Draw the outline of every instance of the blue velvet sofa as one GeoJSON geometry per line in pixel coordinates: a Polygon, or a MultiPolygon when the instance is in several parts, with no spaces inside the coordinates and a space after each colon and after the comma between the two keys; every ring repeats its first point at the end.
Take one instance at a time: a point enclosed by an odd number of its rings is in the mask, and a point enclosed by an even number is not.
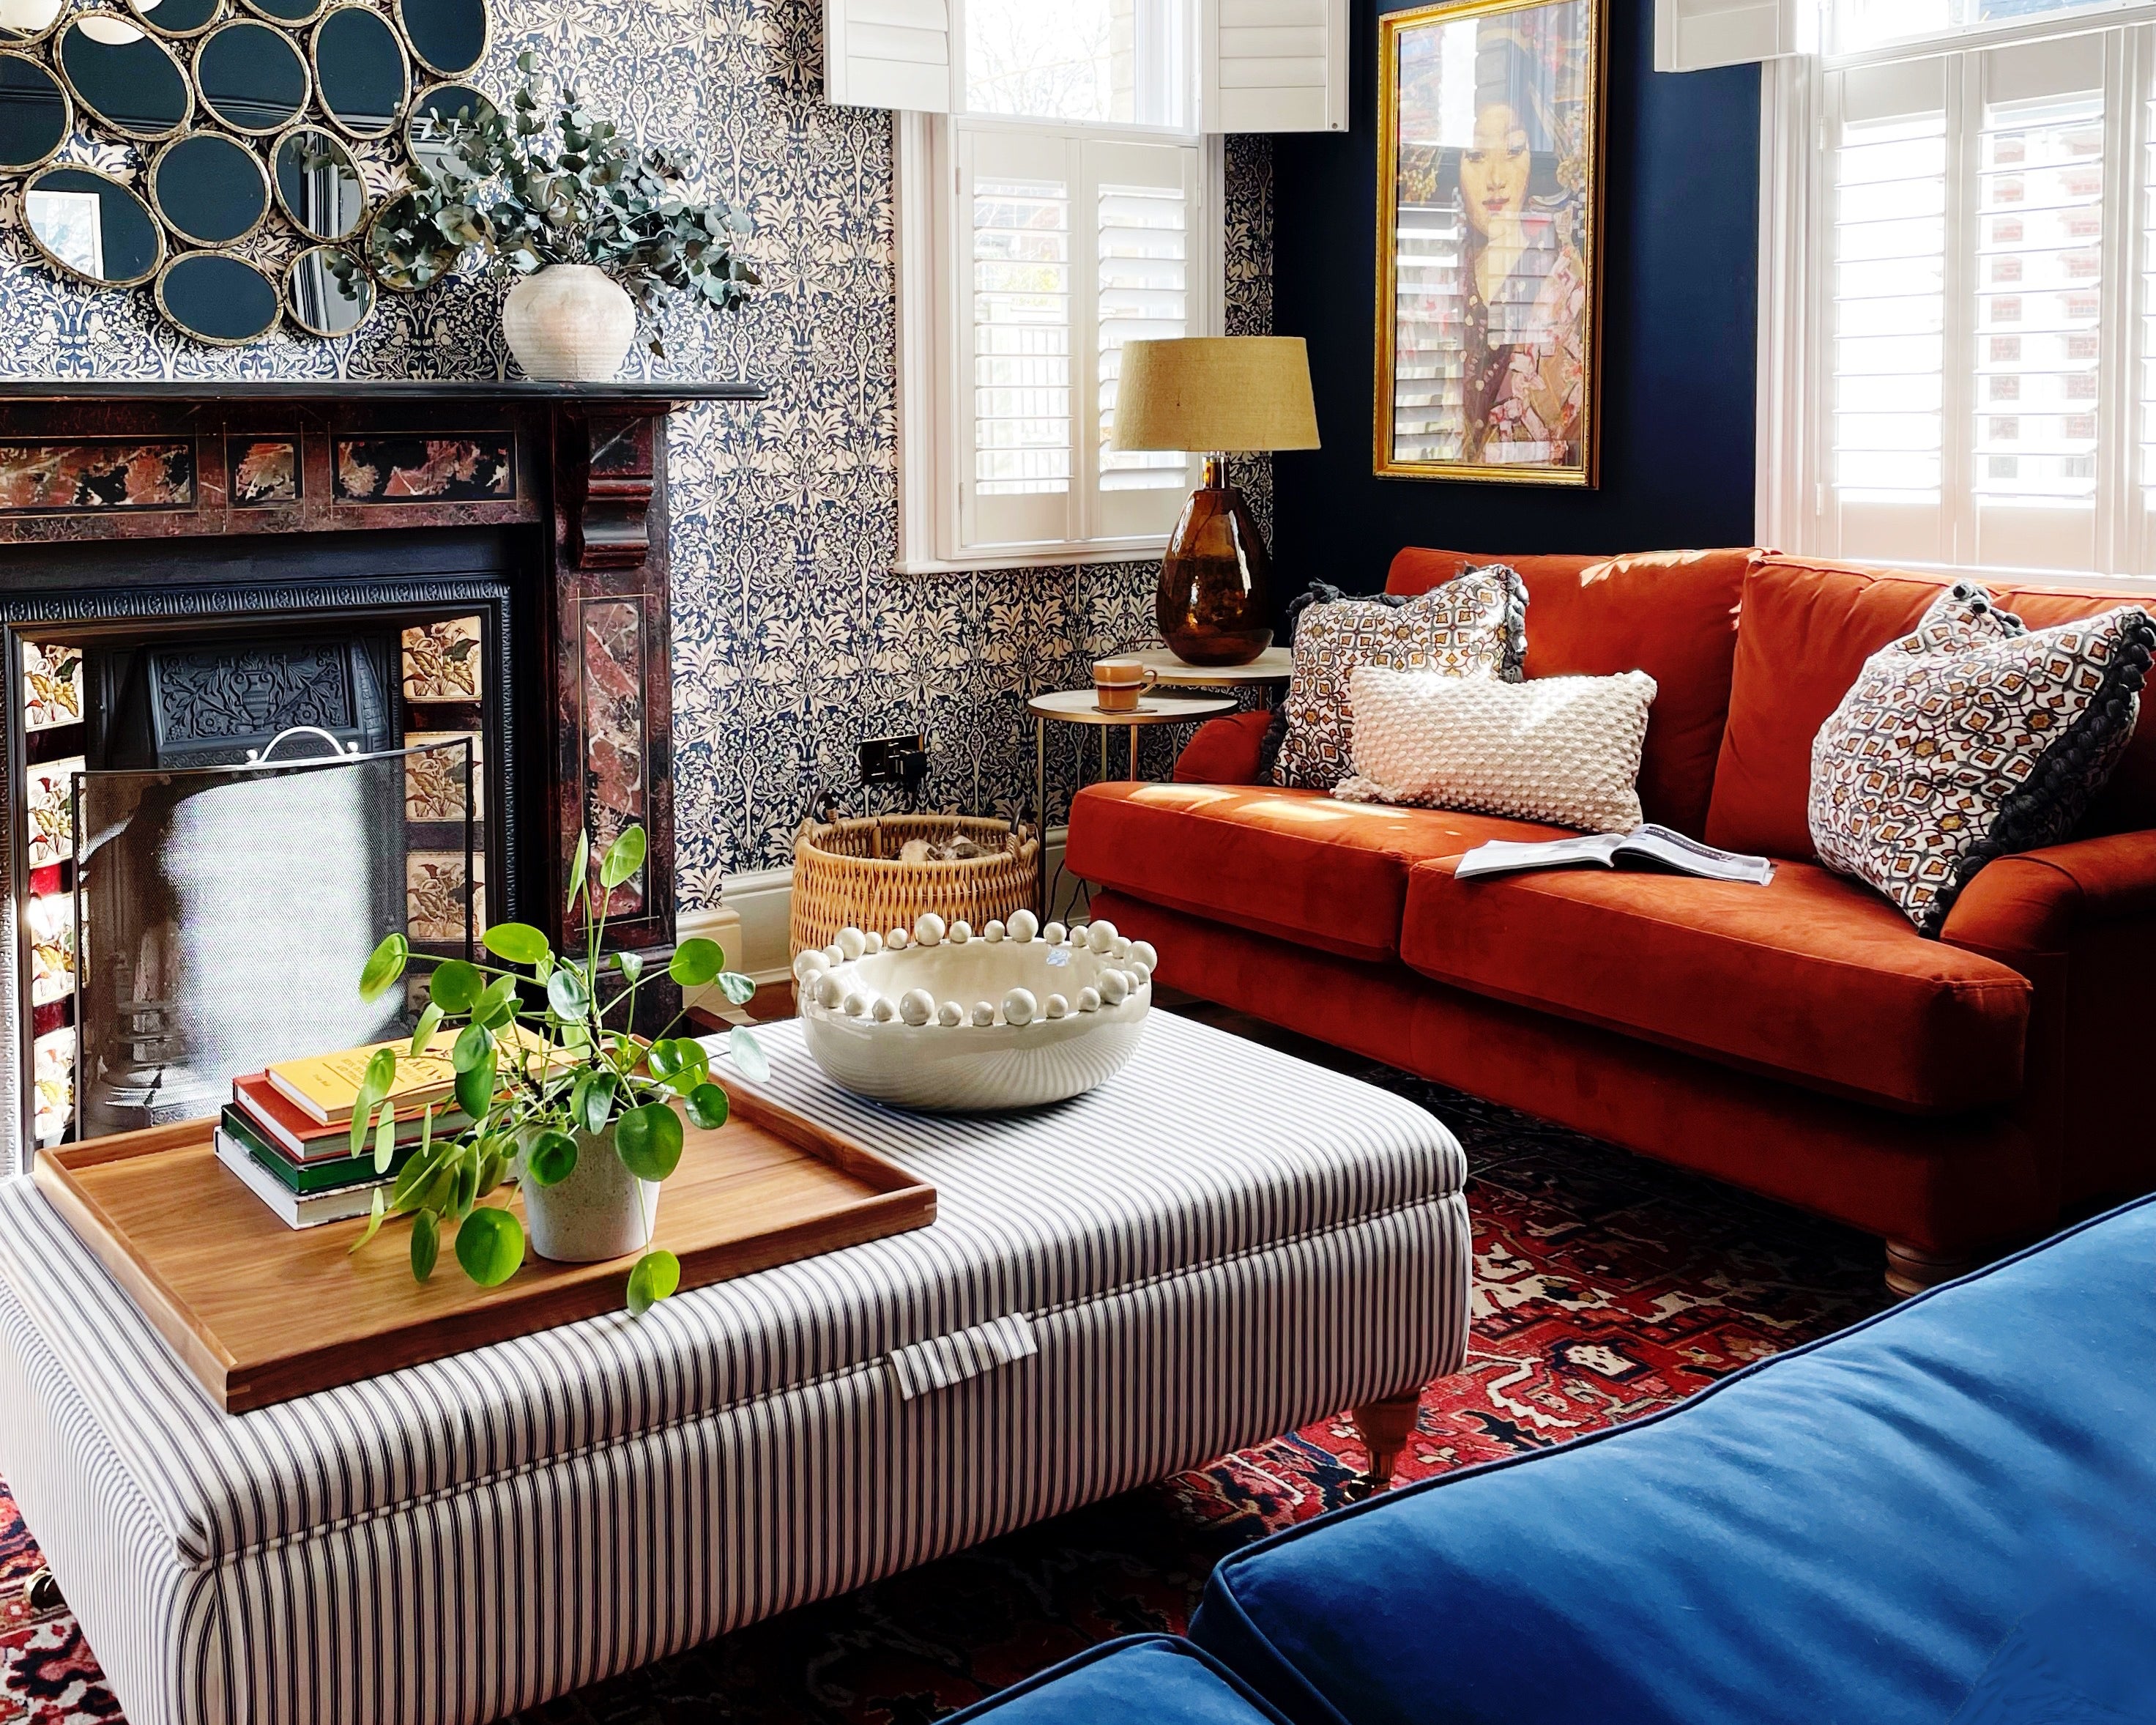
{"type": "Polygon", "coordinates": [[[1113,1643],[975,1712],[1000,1724],[1291,1721],[1292,1725],[2108,1725],[2156,1721],[2156,1199],[2144,1199],[1826,1339],[1750,1367],[1666,1412],[1549,1450],[1430,1481],[1318,1519],[1241,1551],[1218,1566],[1191,1631],[1197,1648],[1162,1639],[1113,1643]]]}

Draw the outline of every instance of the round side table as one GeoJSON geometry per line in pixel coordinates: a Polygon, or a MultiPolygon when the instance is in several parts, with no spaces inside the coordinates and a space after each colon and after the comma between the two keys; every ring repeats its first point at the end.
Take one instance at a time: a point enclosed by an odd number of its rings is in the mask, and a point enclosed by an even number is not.
{"type": "Polygon", "coordinates": [[[1048,915],[1045,739],[1049,721],[1093,726],[1100,730],[1101,777],[1108,772],[1108,732],[1117,726],[1127,730],[1129,776],[1137,778],[1139,731],[1150,726],[1189,723],[1230,714],[1239,708],[1233,697],[1219,696],[1190,698],[1145,694],[1133,711],[1106,711],[1098,707],[1093,687],[1052,692],[1032,697],[1027,704],[1036,722],[1036,809],[1041,835],[1039,901],[1040,915],[1048,915]]]}
{"type": "Polygon", "coordinates": [[[1289,648],[1274,645],[1246,665],[1229,666],[1199,666],[1183,660],[1168,649],[1147,649],[1129,656],[1158,675],[1158,685],[1164,688],[1257,689],[1270,701],[1291,680],[1292,654],[1289,648]]]}

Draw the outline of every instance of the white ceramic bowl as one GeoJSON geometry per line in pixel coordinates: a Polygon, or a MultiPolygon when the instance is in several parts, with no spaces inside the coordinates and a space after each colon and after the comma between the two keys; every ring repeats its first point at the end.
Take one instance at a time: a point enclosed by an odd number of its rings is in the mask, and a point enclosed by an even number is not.
{"type": "Polygon", "coordinates": [[[995,1111],[1040,1106],[1082,1094],[1111,1077],[1135,1052],[1151,1003],[1151,948],[1118,939],[1110,925],[1097,952],[1082,927],[1054,946],[1031,931],[1032,917],[1020,916],[1014,932],[953,941],[932,916],[877,951],[848,958],[864,940],[857,931],[844,930],[832,949],[802,953],[795,966],[807,1047],[824,1071],[842,1087],[878,1101],[925,1111],[995,1111]]]}

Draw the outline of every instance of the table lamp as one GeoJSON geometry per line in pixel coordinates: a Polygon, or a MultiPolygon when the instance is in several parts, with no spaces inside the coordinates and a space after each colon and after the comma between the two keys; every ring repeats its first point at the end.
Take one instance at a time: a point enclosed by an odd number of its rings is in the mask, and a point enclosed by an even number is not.
{"type": "Polygon", "coordinates": [[[1226,453],[1319,448],[1306,346],[1302,338],[1262,336],[1132,341],[1123,346],[1114,413],[1113,447],[1117,450],[1185,451],[1203,455],[1203,482],[1191,495],[1167,544],[1156,598],[1158,626],[1167,646],[1189,665],[1219,666],[1245,665],[1259,657],[1272,640],[1269,556],[1245,497],[1225,477],[1226,453]]]}

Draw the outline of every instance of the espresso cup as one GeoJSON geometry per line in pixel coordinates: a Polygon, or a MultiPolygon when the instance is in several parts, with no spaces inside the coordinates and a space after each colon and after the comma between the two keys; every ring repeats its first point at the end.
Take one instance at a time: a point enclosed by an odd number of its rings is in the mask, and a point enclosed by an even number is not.
{"type": "Polygon", "coordinates": [[[1158,682],[1158,673],[1129,660],[1105,660],[1095,662],[1093,668],[1096,706],[1101,711],[1132,712],[1137,710],[1142,693],[1158,682]]]}

